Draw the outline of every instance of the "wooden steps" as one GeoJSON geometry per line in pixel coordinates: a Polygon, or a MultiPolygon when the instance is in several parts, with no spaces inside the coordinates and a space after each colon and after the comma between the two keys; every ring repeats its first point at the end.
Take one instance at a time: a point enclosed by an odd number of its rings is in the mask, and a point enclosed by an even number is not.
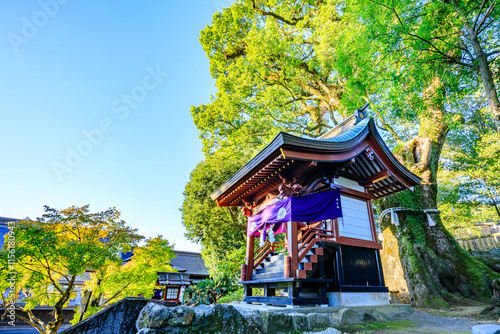
{"type": "Polygon", "coordinates": [[[298,268],[296,277],[302,279],[310,278],[314,270],[316,270],[319,259],[319,257],[324,255],[324,250],[319,244],[315,244],[304,258],[298,265],[298,268]]]}

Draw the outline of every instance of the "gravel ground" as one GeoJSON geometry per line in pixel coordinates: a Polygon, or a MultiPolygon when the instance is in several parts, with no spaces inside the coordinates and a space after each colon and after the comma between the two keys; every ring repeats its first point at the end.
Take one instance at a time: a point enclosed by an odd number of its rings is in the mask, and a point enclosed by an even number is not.
{"type": "Polygon", "coordinates": [[[472,327],[479,324],[492,323],[497,323],[493,320],[487,321],[483,321],[468,317],[452,317],[440,316],[419,310],[415,310],[408,316],[408,320],[414,321],[417,325],[417,329],[426,330],[430,333],[432,333],[431,331],[459,333],[471,333],[472,327]]]}
{"type": "Polygon", "coordinates": [[[425,334],[464,333],[471,333],[473,326],[481,324],[497,324],[497,322],[493,320],[478,320],[477,317],[470,316],[470,313],[474,313],[474,310],[467,309],[463,308],[462,312],[458,311],[452,312],[452,314],[458,314],[462,313],[465,316],[449,316],[437,315],[421,310],[416,310],[400,319],[403,321],[408,321],[414,323],[414,326],[410,326],[403,328],[391,328],[389,327],[381,329],[372,329],[368,328],[347,330],[347,333],[361,333],[380,334],[384,333],[399,334],[425,334]]]}

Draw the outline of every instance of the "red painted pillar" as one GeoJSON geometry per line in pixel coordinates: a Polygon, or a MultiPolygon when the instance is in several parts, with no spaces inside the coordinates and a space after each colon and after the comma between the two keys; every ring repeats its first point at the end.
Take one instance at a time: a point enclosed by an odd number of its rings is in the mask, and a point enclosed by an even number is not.
{"type": "Polygon", "coordinates": [[[293,278],[296,276],[296,271],[298,268],[298,241],[297,222],[287,222],[287,229],[286,234],[287,232],[288,250],[288,255],[291,259],[290,260],[290,267],[291,273],[290,277],[293,278]]]}
{"type": "Polygon", "coordinates": [[[247,263],[246,261],[247,266],[246,271],[246,281],[250,281],[250,278],[253,273],[254,255],[254,237],[252,234],[251,236],[247,236],[247,243],[246,247],[247,247],[246,251],[247,263]]]}

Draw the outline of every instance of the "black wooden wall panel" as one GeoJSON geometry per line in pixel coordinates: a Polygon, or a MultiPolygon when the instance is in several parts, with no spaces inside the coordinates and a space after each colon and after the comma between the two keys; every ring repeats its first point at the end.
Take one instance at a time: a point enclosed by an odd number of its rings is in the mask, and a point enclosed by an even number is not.
{"type": "Polygon", "coordinates": [[[380,286],[384,284],[380,281],[379,268],[376,254],[377,250],[373,249],[349,246],[341,245],[341,253],[343,272],[343,285],[368,286],[380,286]]]}

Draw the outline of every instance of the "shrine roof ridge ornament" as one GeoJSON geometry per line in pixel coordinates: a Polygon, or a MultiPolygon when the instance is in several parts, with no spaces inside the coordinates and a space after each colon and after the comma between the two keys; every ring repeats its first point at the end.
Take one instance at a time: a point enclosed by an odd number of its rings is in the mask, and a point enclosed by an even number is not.
{"type": "Polygon", "coordinates": [[[281,132],[264,148],[214,192],[210,195],[213,200],[217,200],[219,205],[238,204],[240,198],[271,178],[270,174],[276,179],[279,175],[277,169],[281,170],[288,167],[292,167],[290,163],[295,164],[299,161],[311,161],[341,163],[359,160],[363,170],[358,167],[351,169],[351,175],[358,174],[360,179],[365,179],[375,176],[378,169],[394,179],[399,182],[381,182],[391,188],[388,192],[379,188],[379,197],[410,188],[420,183],[421,179],[410,171],[395,158],[377,130],[375,123],[371,118],[360,119],[357,115],[353,115],[319,138],[305,138],[281,132]],[[374,159],[373,149],[383,156],[372,162],[375,166],[369,166],[368,161],[374,159]],[[364,151],[367,158],[361,156],[364,151]]]}

